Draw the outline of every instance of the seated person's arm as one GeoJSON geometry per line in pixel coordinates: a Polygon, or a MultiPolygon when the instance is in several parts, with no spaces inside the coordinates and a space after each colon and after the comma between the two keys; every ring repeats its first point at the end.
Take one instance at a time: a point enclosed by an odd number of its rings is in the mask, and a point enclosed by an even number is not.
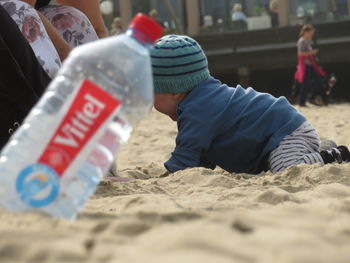
{"type": "Polygon", "coordinates": [[[101,15],[100,10],[99,1],[97,0],[57,0],[56,3],[60,5],[64,5],[71,6],[76,8],[82,12],[88,17],[94,28],[99,38],[107,37],[108,36],[108,32],[107,31],[101,15]]]}
{"type": "Polygon", "coordinates": [[[172,157],[164,164],[167,170],[172,173],[181,170],[188,168],[195,167],[203,167],[213,169],[215,168],[215,164],[212,163],[204,157],[204,153],[209,149],[212,139],[210,129],[211,131],[211,127],[209,127],[204,123],[200,123],[193,121],[194,122],[189,122],[179,125],[179,131],[178,135],[176,139],[176,145],[175,149],[172,153],[172,157]]]}
{"type": "Polygon", "coordinates": [[[62,38],[53,26],[47,19],[44,15],[39,12],[38,13],[38,14],[40,17],[48,34],[58,53],[61,60],[62,61],[66,58],[71,50],[71,48],[67,42],[62,38]]]}
{"type": "Polygon", "coordinates": [[[195,152],[188,149],[176,147],[173,153],[172,152],[172,156],[164,165],[168,171],[172,173],[177,171],[187,169],[185,168],[202,167],[213,169],[215,169],[216,165],[202,158],[200,152],[195,152]]]}

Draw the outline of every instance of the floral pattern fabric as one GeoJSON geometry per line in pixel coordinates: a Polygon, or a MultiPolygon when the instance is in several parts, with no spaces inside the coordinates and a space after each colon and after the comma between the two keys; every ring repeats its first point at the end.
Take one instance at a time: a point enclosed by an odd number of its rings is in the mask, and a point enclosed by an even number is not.
{"type": "Polygon", "coordinates": [[[17,24],[23,35],[27,40],[31,46],[39,62],[52,79],[56,74],[61,65],[61,61],[57,52],[51,40],[48,35],[42,22],[37,12],[33,7],[26,3],[18,0],[0,0],[0,3],[12,18],[17,24]]]}
{"type": "Polygon", "coordinates": [[[98,39],[98,37],[92,25],[86,15],[80,11],[72,7],[66,6],[50,5],[40,8],[38,11],[28,4],[19,0],[0,0],[0,3],[16,23],[24,36],[30,44],[39,62],[51,78],[54,78],[61,65],[61,61],[57,52],[37,12],[41,12],[51,23],[62,37],[72,48],[98,39]]]}
{"type": "Polygon", "coordinates": [[[94,29],[86,15],[80,11],[72,7],[67,6],[49,5],[39,9],[51,23],[61,35],[65,40],[65,41],[69,43],[71,47],[75,47],[85,43],[93,41],[99,39],[94,29]]]}

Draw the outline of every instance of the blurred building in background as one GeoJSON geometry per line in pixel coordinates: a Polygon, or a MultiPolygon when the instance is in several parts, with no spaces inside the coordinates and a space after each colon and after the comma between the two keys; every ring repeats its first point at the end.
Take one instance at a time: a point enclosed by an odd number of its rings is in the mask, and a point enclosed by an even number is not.
{"type": "Polygon", "coordinates": [[[311,22],[316,28],[315,41],[314,45],[321,49],[318,58],[319,62],[328,73],[335,73],[338,78],[338,86],[335,90],[334,96],[339,99],[350,100],[350,45],[350,0],[102,0],[102,2],[111,2],[113,7],[110,16],[120,16],[124,26],[128,24],[132,17],[139,12],[147,14],[152,10],[157,10],[158,14],[157,20],[168,29],[168,33],[187,34],[199,41],[208,56],[210,70],[213,75],[232,85],[240,83],[246,86],[252,86],[258,90],[271,92],[276,95],[285,95],[289,93],[297,61],[296,46],[301,25],[311,22]],[[241,15],[233,15],[237,7],[241,7],[241,15]]]}

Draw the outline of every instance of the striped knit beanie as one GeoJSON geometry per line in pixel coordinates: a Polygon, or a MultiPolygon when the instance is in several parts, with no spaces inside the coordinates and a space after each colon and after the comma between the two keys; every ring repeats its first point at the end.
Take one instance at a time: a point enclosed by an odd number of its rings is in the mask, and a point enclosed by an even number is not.
{"type": "Polygon", "coordinates": [[[201,82],[209,78],[209,75],[207,59],[199,44],[193,39],[187,36],[173,35],[168,35],[163,37],[156,42],[154,47],[151,51],[152,66],[154,82],[154,89],[155,93],[170,93],[175,94],[188,92],[201,82]]]}

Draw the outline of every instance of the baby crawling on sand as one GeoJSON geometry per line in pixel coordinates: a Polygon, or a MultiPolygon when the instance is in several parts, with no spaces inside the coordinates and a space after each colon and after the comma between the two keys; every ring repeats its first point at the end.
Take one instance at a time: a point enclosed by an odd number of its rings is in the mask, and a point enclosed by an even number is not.
{"type": "Polygon", "coordinates": [[[255,174],[268,170],[275,172],[281,171],[290,166],[303,163],[310,164],[318,163],[325,164],[337,161],[339,163],[350,161],[350,155],[347,147],[341,146],[319,152],[320,140],[314,128],[310,125],[302,114],[289,104],[285,97],[276,98],[269,94],[258,92],[251,88],[245,89],[240,86],[232,88],[211,77],[208,68],[207,59],[199,44],[193,39],[187,36],[167,35],[158,40],[151,52],[155,94],[155,108],[160,112],[169,116],[172,120],[177,121],[178,131],[175,148],[170,159],[164,165],[169,172],[173,172],[191,167],[204,167],[214,169],[217,165],[229,172],[255,174]]]}

